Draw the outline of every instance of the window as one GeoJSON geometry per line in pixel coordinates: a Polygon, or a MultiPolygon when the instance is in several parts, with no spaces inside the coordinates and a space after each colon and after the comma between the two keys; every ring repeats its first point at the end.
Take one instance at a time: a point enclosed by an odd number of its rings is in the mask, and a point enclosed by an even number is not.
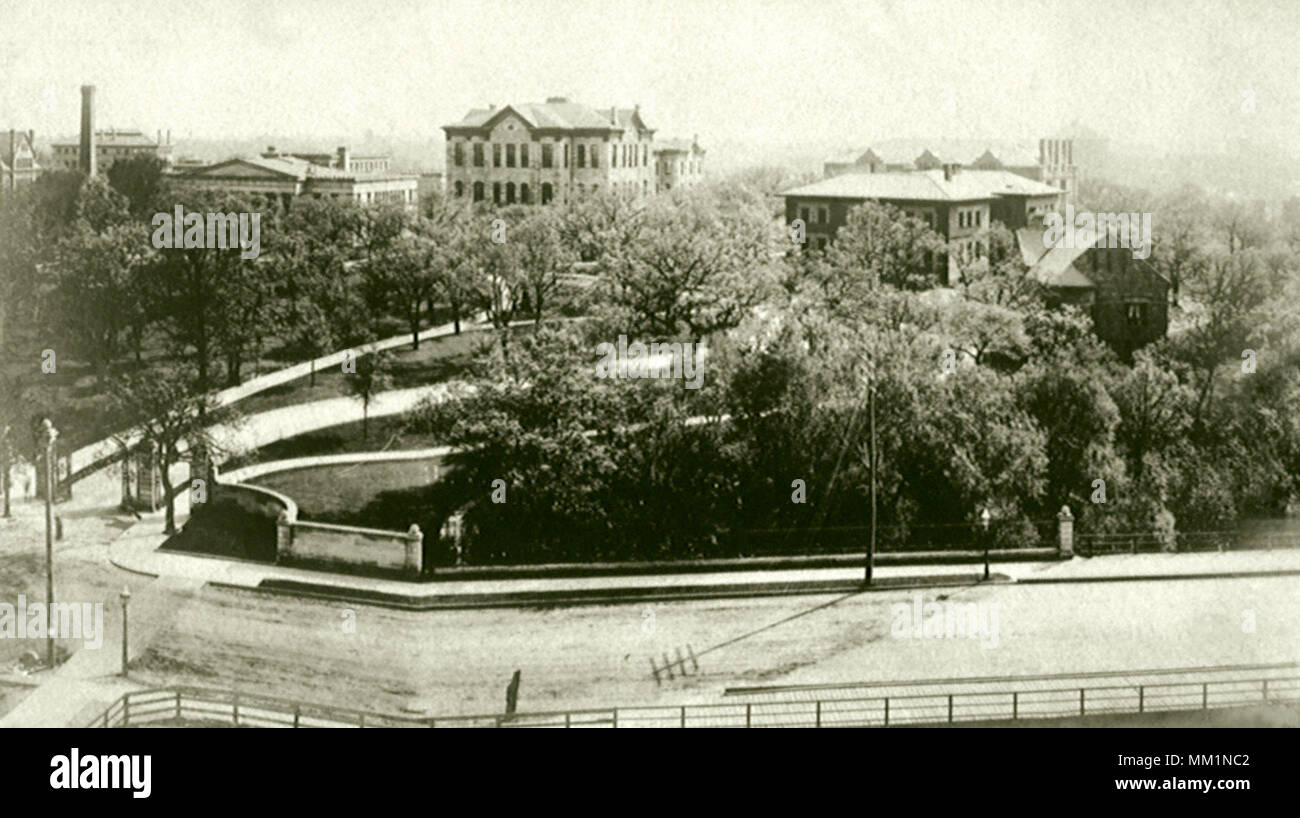
{"type": "Polygon", "coordinates": [[[473,163],[475,167],[484,167],[484,147],[482,143],[475,143],[473,146],[473,163]]]}
{"type": "Polygon", "coordinates": [[[1130,324],[1141,324],[1145,323],[1147,315],[1147,305],[1143,302],[1129,302],[1127,305],[1127,318],[1130,324]]]}
{"type": "Polygon", "coordinates": [[[545,205],[551,203],[553,196],[553,189],[552,184],[548,182],[549,183],[543,183],[541,189],[541,203],[545,205]]]}
{"type": "Polygon", "coordinates": [[[502,153],[500,144],[493,144],[493,166],[498,168],[502,166],[502,153]]]}
{"type": "Polygon", "coordinates": [[[473,185],[473,202],[479,202],[484,200],[484,182],[475,182],[473,185]]]}
{"type": "Polygon", "coordinates": [[[464,163],[464,145],[460,142],[456,142],[454,146],[454,164],[458,167],[462,167],[464,163]]]}
{"type": "Polygon", "coordinates": [[[541,146],[541,164],[542,168],[553,168],[553,145],[548,143],[541,146]]]}
{"type": "Polygon", "coordinates": [[[520,146],[520,167],[525,168],[529,167],[529,145],[525,143],[520,146]]]}
{"type": "Polygon", "coordinates": [[[563,167],[568,169],[569,165],[569,144],[565,142],[563,153],[563,167]]]}
{"type": "Polygon", "coordinates": [[[577,152],[576,167],[581,168],[585,167],[586,161],[586,146],[580,143],[577,147],[577,152]]]}
{"type": "Polygon", "coordinates": [[[827,207],[820,207],[818,210],[818,221],[823,224],[829,224],[829,213],[827,207]]]}
{"type": "Polygon", "coordinates": [[[648,145],[642,145],[642,165],[648,167],[648,158],[649,156],[648,145]]]}
{"type": "Polygon", "coordinates": [[[464,188],[463,182],[457,181],[455,184],[455,197],[459,198],[463,196],[464,188]]]}
{"type": "Polygon", "coordinates": [[[506,166],[511,168],[516,167],[516,146],[513,144],[506,145],[505,151],[506,155],[506,166]]]}
{"type": "Polygon", "coordinates": [[[531,196],[529,186],[526,182],[520,185],[520,200],[523,205],[531,204],[531,196]]]}
{"type": "Polygon", "coordinates": [[[501,204],[501,184],[498,182],[493,182],[493,200],[495,204],[501,204]]]}
{"type": "Polygon", "coordinates": [[[516,190],[515,185],[512,181],[505,184],[506,204],[514,204],[515,202],[516,190]]]}
{"type": "Polygon", "coordinates": [[[591,166],[593,168],[599,167],[598,153],[597,146],[593,145],[590,152],[591,166]]]}

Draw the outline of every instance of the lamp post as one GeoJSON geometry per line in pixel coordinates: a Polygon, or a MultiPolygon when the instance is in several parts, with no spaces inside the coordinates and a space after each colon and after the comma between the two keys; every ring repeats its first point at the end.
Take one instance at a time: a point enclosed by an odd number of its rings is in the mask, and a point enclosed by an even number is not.
{"type": "MultiPolygon", "coordinates": [[[[53,560],[53,543],[54,537],[53,506],[56,481],[55,474],[55,444],[58,433],[49,418],[43,418],[42,428],[47,438],[45,459],[46,471],[45,504],[47,572],[46,595],[46,608],[47,616],[51,615],[54,609],[53,560]]],[[[52,669],[55,667],[55,654],[54,637],[51,629],[47,627],[47,666],[52,669]]]]}
{"type": "Polygon", "coordinates": [[[128,662],[128,605],[131,595],[128,587],[124,587],[120,595],[122,614],[122,643],[121,666],[121,674],[124,678],[127,677],[128,662]]]}
{"type": "Polygon", "coordinates": [[[984,569],[983,580],[988,581],[990,577],[989,552],[989,539],[988,535],[991,519],[991,513],[986,506],[981,512],[980,519],[983,534],[982,538],[984,541],[984,569]]]}

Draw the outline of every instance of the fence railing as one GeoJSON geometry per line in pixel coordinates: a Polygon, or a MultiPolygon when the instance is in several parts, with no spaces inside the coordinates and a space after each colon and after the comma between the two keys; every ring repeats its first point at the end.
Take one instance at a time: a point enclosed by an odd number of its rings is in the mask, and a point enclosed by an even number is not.
{"type": "Polygon", "coordinates": [[[1062,685],[1045,689],[1029,687],[1002,690],[665,706],[626,707],[499,715],[428,717],[394,715],[307,704],[281,698],[185,686],[126,693],[88,727],[118,727],[170,725],[260,727],[541,727],[676,728],[699,727],[884,727],[904,725],[1074,717],[1107,714],[1135,714],[1213,709],[1266,704],[1300,704],[1300,672],[1288,675],[1133,684],[1062,685]]]}

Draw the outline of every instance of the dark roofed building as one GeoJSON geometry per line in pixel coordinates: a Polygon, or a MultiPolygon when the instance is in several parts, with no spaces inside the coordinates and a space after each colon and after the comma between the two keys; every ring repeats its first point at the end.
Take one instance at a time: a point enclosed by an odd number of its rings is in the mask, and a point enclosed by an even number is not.
{"type": "Polygon", "coordinates": [[[0,191],[0,195],[24,185],[33,183],[42,170],[36,159],[34,143],[34,131],[19,131],[10,129],[6,134],[0,134],[0,191]]]}

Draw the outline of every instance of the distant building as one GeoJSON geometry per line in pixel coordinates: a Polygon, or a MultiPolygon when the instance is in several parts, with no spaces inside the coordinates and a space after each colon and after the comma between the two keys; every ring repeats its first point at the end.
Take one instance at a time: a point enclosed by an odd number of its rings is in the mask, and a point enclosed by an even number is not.
{"type": "Polygon", "coordinates": [[[921,140],[896,139],[881,141],[860,152],[855,152],[828,160],[824,165],[825,176],[831,177],[848,173],[869,173],[935,170],[949,164],[974,170],[1003,170],[1058,188],[1066,193],[1066,203],[1072,203],[1076,194],[1078,171],[1074,161],[1072,140],[1067,138],[1040,139],[1036,147],[1026,143],[1010,141],[945,139],[921,140]]]}
{"type": "Polygon", "coordinates": [[[698,145],[698,136],[690,140],[666,140],[655,144],[652,151],[655,163],[656,191],[661,192],[677,188],[694,186],[703,178],[704,170],[703,162],[705,151],[698,145]]]}
{"type": "Polygon", "coordinates": [[[278,154],[270,151],[260,157],[237,157],[216,163],[175,171],[171,177],[178,186],[207,190],[219,190],[279,201],[287,208],[296,197],[306,196],[351,200],[363,205],[376,204],[394,204],[413,209],[418,202],[418,181],[417,176],[384,172],[365,172],[315,163],[291,154],[278,154]]]}
{"type": "MultiPolygon", "coordinates": [[[[957,251],[970,259],[983,253],[979,236],[996,220],[1014,231],[1062,207],[1064,191],[1006,170],[965,170],[950,164],[933,170],[889,171],[847,173],[784,192],[787,223],[803,220],[809,248],[824,249],[847,219],[850,210],[868,200],[891,205],[923,221],[947,242],[956,242],[957,251]]],[[[941,280],[947,285],[952,268],[942,263],[941,280]]]]}
{"type": "Polygon", "coordinates": [[[300,159],[319,166],[357,173],[384,173],[390,171],[391,157],[386,155],[373,155],[353,156],[347,146],[341,146],[333,153],[302,153],[296,152],[278,153],[273,145],[262,154],[263,158],[274,158],[281,156],[300,159]]]}
{"type": "Polygon", "coordinates": [[[1168,329],[1168,310],[1169,282],[1145,260],[1134,258],[1132,249],[1114,246],[1106,229],[1099,230],[1092,243],[1082,247],[1044,246],[1044,227],[1032,224],[1016,231],[1017,241],[1030,275],[1047,287],[1055,304],[1073,304],[1081,307],[1091,315],[1096,335],[1109,345],[1125,360],[1130,360],[1136,349],[1165,337],[1168,329]]]}
{"type": "Polygon", "coordinates": [[[25,132],[10,129],[6,137],[0,136],[0,176],[0,196],[23,186],[33,183],[42,170],[41,166],[37,163],[34,146],[35,132],[31,130],[25,132]]]}
{"type": "MultiPolygon", "coordinates": [[[[172,146],[162,141],[161,131],[157,140],[150,140],[142,131],[110,129],[95,132],[94,141],[97,171],[104,172],[119,160],[128,160],[141,155],[156,155],[165,162],[170,163],[172,146]]],[[[78,170],[80,166],[80,142],[57,142],[52,144],[52,156],[55,167],[60,170],[78,170]]]]}
{"type": "Polygon", "coordinates": [[[639,107],[596,109],[556,96],[543,103],[526,103],[471,110],[461,121],[442,127],[446,134],[446,195],[470,202],[491,201],[498,204],[536,204],[561,203],[609,190],[635,199],[655,192],[655,170],[651,163],[654,131],[642,120],[639,107]]]}

